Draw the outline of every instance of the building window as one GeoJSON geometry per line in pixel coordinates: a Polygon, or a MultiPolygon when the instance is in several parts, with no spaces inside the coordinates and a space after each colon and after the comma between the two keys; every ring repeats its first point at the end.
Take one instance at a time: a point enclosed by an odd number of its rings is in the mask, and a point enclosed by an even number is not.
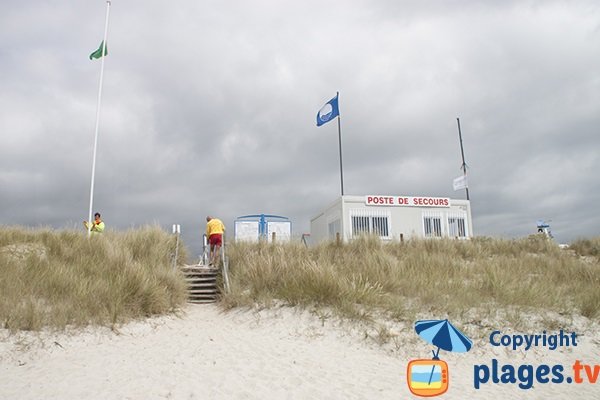
{"type": "Polygon", "coordinates": [[[423,219],[424,237],[441,237],[443,232],[442,229],[442,219],[440,213],[428,212],[423,214],[423,219]]]}
{"type": "Polygon", "coordinates": [[[377,235],[381,237],[389,237],[388,221],[388,217],[372,217],[371,222],[372,220],[372,232],[377,235]]]}
{"type": "Polygon", "coordinates": [[[390,224],[389,226],[390,216],[388,211],[379,210],[373,210],[355,209],[350,211],[350,215],[352,231],[350,235],[354,238],[363,234],[371,234],[379,236],[380,238],[389,239],[390,237],[390,224]]]}
{"type": "Polygon", "coordinates": [[[453,214],[448,214],[448,236],[453,237],[463,238],[467,237],[466,224],[466,216],[462,213],[457,213],[453,214]]]}
{"type": "Polygon", "coordinates": [[[366,234],[370,233],[370,219],[369,217],[361,216],[353,216],[352,219],[352,230],[353,236],[357,236],[361,234],[366,234]]]}

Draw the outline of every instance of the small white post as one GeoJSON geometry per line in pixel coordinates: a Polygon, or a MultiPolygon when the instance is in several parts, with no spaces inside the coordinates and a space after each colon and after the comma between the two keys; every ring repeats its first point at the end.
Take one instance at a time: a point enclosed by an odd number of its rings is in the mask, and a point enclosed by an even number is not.
{"type": "Polygon", "coordinates": [[[173,269],[175,269],[177,264],[178,254],[179,241],[179,237],[181,232],[180,225],[178,224],[174,224],[172,228],[173,234],[177,235],[176,236],[176,245],[175,254],[173,260],[173,269]]]}

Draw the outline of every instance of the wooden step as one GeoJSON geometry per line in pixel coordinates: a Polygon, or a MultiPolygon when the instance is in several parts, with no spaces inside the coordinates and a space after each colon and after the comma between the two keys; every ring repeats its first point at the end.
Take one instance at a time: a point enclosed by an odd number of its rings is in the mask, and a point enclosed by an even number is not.
{"type": "Polygon", "coordinates": [[[186,277],[186,282],[192,283],[195,282],[216,282],[219,277],[215,276],[209,276],[211,277],[205,276],[197,276],[195,277],[186,277]]]}
{"type": "Polygon", "coordinates": [[[190,283],[199,282],[216,282],[216,281],[218,277],[216,276],[208,276],[210,277],[204,276],[195,276],[193,277],[187,277],[185,278],[186,282],[190,283]]]}
{"type": "Polygon", "coordinates": [[[195,270],[190,270],[182,271],[185,275],[196,274],[201,275],[205,275],[209,274],[216,275],[220,273],[220,271],[216,270],[197,269],[195,270]]]}
{"type": "Polygon", "coordinates": [[[192,296],[188,297],[188,301],[207,300],[217,300],[217,296],[215,295],[194,295],[196,296],[192,296]]]}
{"type": "Polygon", "coordinates": [[[214,268],[210,267],[210,268],[205,267],[193,266],[186,266],[188,267],[183,267],[180,269],[184,272],[206,272],[208,273],[212,272],[217,273],[221,270],[218,268],[214,268]]]}
{"type": "Polygon", "coordinates": [[[215,277],[220,275],[217,273],[186,273],[185,276],[186,278],[203,277],[215,277]]]}
{"type": "Polygon", "coordinates": [[[212,272],[214,271],[207,272],[192,271],[188,272],[184,272],[184,276],[187,277],[193,277],[200,276],[198,277],[211,276],[217,276],[220,274],[217,272],[212,272]]]}
{"type": "Polygon", "coordinates": [[[180,268],[184,275],[187,286],[188,303],[200,304],[215,303],[218,299],[220,289],[218,286],[218,281],[221,270],[217,268],[210,268],[200,265],[187,265],[180,268]]]}
{"type": "Polygon", "coordinates": [[[215,289],[199,289],[197,290],[189,290],[188,293],[188,297],[191,296],[200,296],[209,295],[211,296],[218,295],[219,291],[215,289]]]}
{"type": "Polygon", "coordinates": [[[197,282],[188,282],[187,286],[188,288],[199,287],[216,287],[216,281],[199,281],[197,282]]]}

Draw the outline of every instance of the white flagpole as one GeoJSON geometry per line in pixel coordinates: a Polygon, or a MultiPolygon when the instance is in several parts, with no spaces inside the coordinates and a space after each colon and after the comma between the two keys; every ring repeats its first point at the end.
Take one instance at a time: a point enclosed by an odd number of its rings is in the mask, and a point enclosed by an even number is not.
{"type": "Polygon", "coordinates": [[[342,198],[344,195],[344,187],[343,172],[342,151],[341,127],[341,119],[339,111],[339,92],[336,92],[336,98],[338,102],[338,114],[337,118],[338,124],[338,139],[339,149],[340,171],[341,194],[342,198]]]}
{"type": "Polygon", "coordinates": [[[88,238],[91,234],[93,202],[95,172],[98,136],[101,104],[103,81],[103,77],[108,30],[109,18],[111,1],[107,1],[105,25],[103,40],[102,44],[101,69],[100,74],[98,95],[96,116],[93,154],[92,169],[91,181],[88,225],[88,238]]]}

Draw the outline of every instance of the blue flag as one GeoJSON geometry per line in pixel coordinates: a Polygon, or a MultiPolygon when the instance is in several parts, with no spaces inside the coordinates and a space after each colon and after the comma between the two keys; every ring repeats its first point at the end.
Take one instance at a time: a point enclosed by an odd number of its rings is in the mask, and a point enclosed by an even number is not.
{"type": "Polygon", "coordinates": [[[339,94],[335,94],[337,95],[324,105],[319,111],[316,118],[317,126],[320,126],[332,120],[336,117],[339,116],[338,97],[339,94]]]}

